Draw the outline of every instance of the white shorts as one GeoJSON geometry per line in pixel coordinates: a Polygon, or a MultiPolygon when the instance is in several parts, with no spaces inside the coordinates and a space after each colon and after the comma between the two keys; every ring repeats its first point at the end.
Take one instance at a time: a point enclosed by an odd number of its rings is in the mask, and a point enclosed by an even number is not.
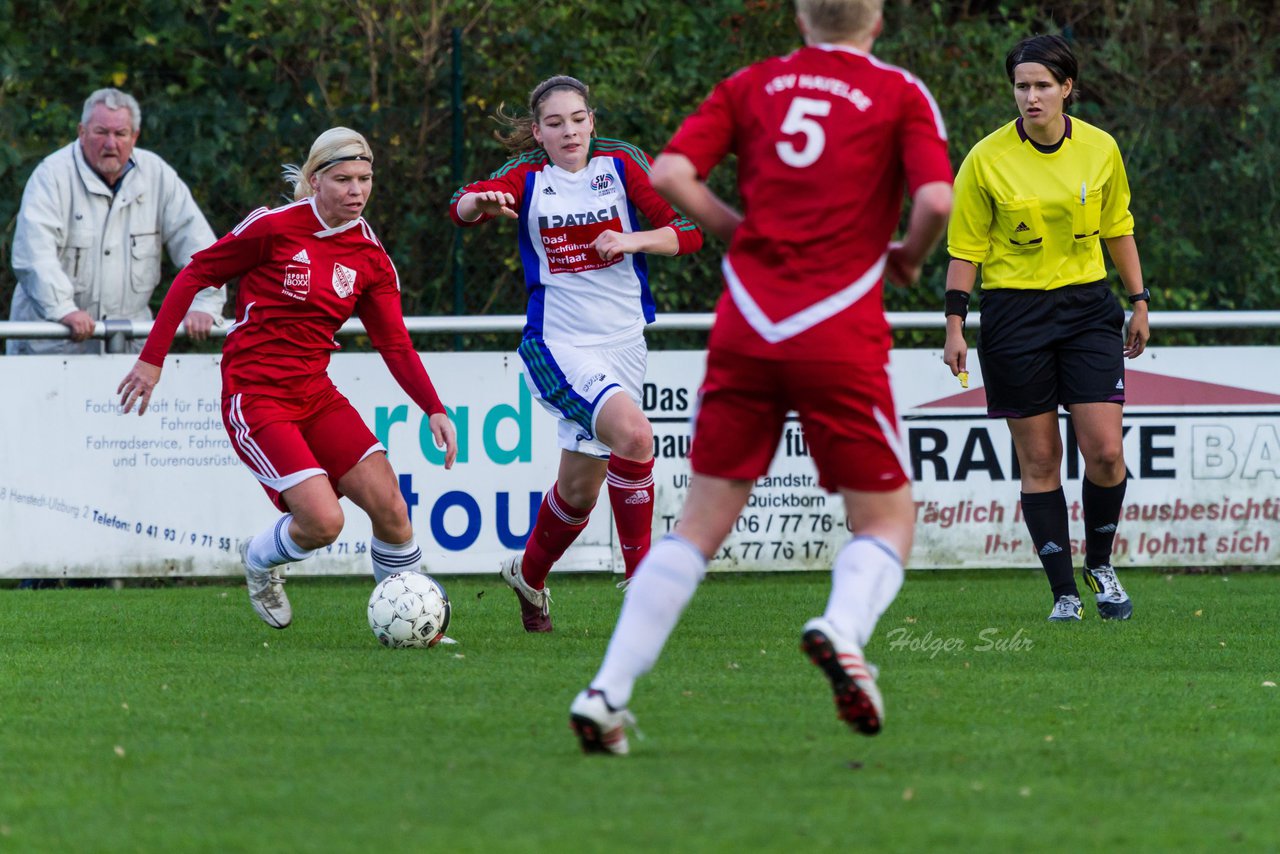
{"type": "Polygon", "coordinates": [[[616,393],[625,392],[639,406],[647,364],[647,345],[644,339],[617,347],[577,347],[560,343],[552,344],[538,338],[526,338],[517,350],[525,365],[525,380],[533,395],[545,409],[560,419],[558,427],[558,445],[564,449],[606,459],[612,451],[595,437],[595,422],[604,404],[616,393]]]}

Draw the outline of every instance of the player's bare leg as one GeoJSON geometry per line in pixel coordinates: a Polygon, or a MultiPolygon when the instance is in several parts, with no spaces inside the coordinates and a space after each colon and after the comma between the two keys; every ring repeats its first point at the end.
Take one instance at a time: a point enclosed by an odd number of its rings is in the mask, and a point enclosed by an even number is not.
{"type": "Polygon", "coordinates": [[[287,532],[301,550],[313,551],[331,544],[339,537],[345,523],[345,517],[335,493],[326,476],[316,475],[286,490],[280,494],[292,517],[287,532]]]}
{"type": "Polygon", "coordinates": [[[562,450],[557,475],[557,488],[565,502],[574,507],[593,507],[606,478],[608,461],[604,459],[573,451],[562,450]]]}
{"type": "Polygon", "coordinates": [[[399,487],[398,480],[385,454],[381,451],[370,454],[361,460],[338,480],[340,491],[369,516],[374,536],[384,540],[401,542],[411,538],[413,533],[405,501],[399,487]]]}
{"type": "Polygon", "coordinates": [[[380,582],[389,575],[400,572],[422,572],[422,552],[415,539],[407,508],[395,474],[384,452],[375,452],[361,460],[339,480],[339,487],[348,498],[368,514],[372,528],[370,553],[375,581],[380,582]]]}

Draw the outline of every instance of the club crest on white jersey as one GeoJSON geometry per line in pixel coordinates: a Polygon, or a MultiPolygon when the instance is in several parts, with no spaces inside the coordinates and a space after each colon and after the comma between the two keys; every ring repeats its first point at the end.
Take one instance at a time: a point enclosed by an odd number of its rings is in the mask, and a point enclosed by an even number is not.
{"type": "Polygon", "coordinates": [[[345,299],[353,294],[356,277],[356,271],[339,264],[335,263],[332,281],[333,287],[338,296],[345,299]]]}
{"type": "Polygon", "coordinates": [[[613,175],[607,172],[603,172],[591,179],[590,187],[599,195],[613,186],[613,175]]]}

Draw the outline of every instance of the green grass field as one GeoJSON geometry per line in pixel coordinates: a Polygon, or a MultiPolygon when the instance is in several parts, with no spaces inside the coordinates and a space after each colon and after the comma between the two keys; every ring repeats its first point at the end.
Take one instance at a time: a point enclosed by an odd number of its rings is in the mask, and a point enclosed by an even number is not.
{"type": "Polygon", "coordinates": [[[1183,575],[1130,571],[1123,577],[1137,604],[1134,621],[1104,624],[1090,606],[1083,624],[1049,625],[1047,589],[1039,572],[913,572],[867,652],[879,664],[887,708],[885,731],[874,739],[854,735],[836,720],[826,682],[798,651],[799,627],[826,602],[827,574],[713,576],[703,585],[654,672],[641,682],[631,705],[645,734],[626,759],[581,755],[567,725],[567,705],[598,666],[621,600],[612,579],[598,576],[553,577],[555,635],[529,636],[520,631],[515,597],[495,577],[443,578],[453,600],[455,647],[394,651],[378,647],[364,621],[368,581],[299,578],[289,586],[296,622],[286,632],[268,630],[251,612],[242,585],[0,592],[0,851],[489,851],[1264,850],[1280,848],[1275,796],[1280,779],[1280,691],[1279,574],[1183,575]]]}

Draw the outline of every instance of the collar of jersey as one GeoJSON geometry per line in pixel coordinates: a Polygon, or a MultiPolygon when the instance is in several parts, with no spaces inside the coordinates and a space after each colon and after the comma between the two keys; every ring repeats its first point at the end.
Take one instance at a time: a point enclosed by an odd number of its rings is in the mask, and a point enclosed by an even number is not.
{"type": "Polygon", "coordinates": [[[313,237],[322,238],[338,234],[357,226],[361,223],[363,217],[357,217],[356,219],[337,227],[331,227],[321,218],[315,204],[315,196],[308,197],[309,204],[316,219],[323,227],[320,231],[314,232],[313,237]]]}
{"type": "Polygon", "coordinates": [[[1022,116],[1015,120],[1016,130],[1021,142],[1029,143],[1039,152],[1045,154],[1055,153],[1062,147],[1066,140],[1072,138],[1072,121],[1069,115],[1064,114],[1065,128],[1063,136],[1055,143],[1045,146],[1030,138],[1025,131],[1022,116]]]}
{"type": "Polygon", "coordinates": [[[867,52],[858,49],[850,46],[830,43],[820,43],[809,46],[814,48],[830,52],[844,52],[860,56],[868,56],[867,52]]]}
{"type": "Polygon", "coordinates": [[[583,168],[577,172],[570,172],[557,165],[543,149],[543,152],[546,157],[546,167],[555,170],[556,174],[567,180],[581,180],[588,171],[592,161],[596,156],[596,146],[597,140],[593,137],[589,143],[587,160],[583,168]]]}

